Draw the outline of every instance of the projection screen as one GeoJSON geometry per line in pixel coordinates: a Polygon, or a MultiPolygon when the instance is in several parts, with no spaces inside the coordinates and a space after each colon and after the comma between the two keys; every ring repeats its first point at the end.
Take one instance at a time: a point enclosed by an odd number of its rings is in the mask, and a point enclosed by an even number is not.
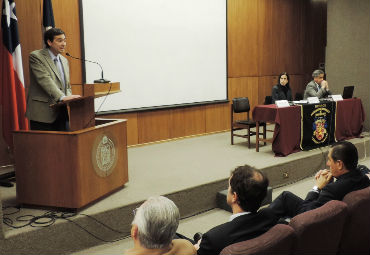
{"type": "MultiPolygon", "coordinates": [[[[108,96],[99,111],[109,111],[209,102],[227,99],[227,67],[226,0],[81,0],[83,25],[82,34],[84,49],[83,57],[88,60],[99,62],[104,70],[104,78],[116,82],[120,82],[122,92],[108,96]]],[[[93,80],[100,78],[101,71],[98,65],[85,62],[86,83],[93,83],[93,80]]],[[[95,99],[95,109],[99,108],[104,98],[95,99]]]]}

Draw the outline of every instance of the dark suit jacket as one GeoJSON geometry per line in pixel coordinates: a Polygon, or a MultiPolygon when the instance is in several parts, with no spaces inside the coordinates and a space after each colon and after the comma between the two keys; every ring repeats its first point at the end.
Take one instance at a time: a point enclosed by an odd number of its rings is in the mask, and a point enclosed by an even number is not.
{"type": "Polygon", "coordinates": [[[300,213],[314,209],[319,207],[331,200],[342,200],[345,195],[353,191],[362,189],[370,186],[370,182],[369,178],[360,171],[356,170],[357,171],[351,171],[338,177],[336,181],[328,184],[318,193],[313,191],[309,192],[300,209],[300,213]]]}
{"type": "Polygon", "coordinates": [[[27,105],[26,116],[31,120],[47,123],[53,123],[59,114],[58,109],[52,109],[49,105],[56,103],[61,97],[71,95],[71,89],[69,75],[69,70],[68,61],[64,57],[60,55],[61,62],[64,70],[64,77],[66,85],[66,90],[63,92],[63,87],[62,80],[56,66],[50,56],[48,49],[32,51],[29,57],[30,79],[30,84],[27,96],[27,105]]]}
{"type": "Polygon", "coordinates": [[[197,253],[198,255],[209,254],[216,255],[220,253],[222,249],[231,244],[251,239],[256,237],[264,233],[277,223],[277,219],[268,208],[265,208],[256,213],[249,214],[240,216],[234,219],[230,222],[225,223],[215,227],[210,230],[202,236],[202,240],[200,244],[200,247],[197,253]]]}
{"type": "Polygon", "coordinates": [[[275,103],[276,100],[286,100],[291,101],[293,100],[291,90],[289,86],[287,85],[285,86],[288,86],[287,95],[284,93],[282,85],[278,84],[272,88],[272,92],[271,96],[272,98],[272,103],[275,103]]]}
{"type": "Polygon", "coordinates": [[[313,97],[324,98],[331,94],[331,92],[321,88],[319,90],[315,82],[313,80],[307,84],[306,89],[304,93],[304,99],[306,99],[309,97],[313,97]]]}

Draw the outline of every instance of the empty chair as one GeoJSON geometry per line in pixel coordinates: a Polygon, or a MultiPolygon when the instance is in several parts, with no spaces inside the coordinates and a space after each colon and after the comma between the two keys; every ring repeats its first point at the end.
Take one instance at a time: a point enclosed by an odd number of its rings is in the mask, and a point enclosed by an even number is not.
{"type": "Polygon", "coordinates": [[[294,254],[300,255],[305,254],[314,255],[312,254],[323,255],[336,254],[338,250],[344,224],[347,214],[347,206],[343,201],[332,200],[320,207],[300,214],[292,218],[289,224],[295,231],[297,238],[294,247],[294,254]]]}
{"type": "Polygon", "coordinates": [[[239,254],[245,255],[256,254],[267,255],[272,254],[277,255],[281,254],[288,255],[292,253],[293,244],[296,238],[294,231],[290,226],[281,224],[277,224],[268,231],[260,236],[253,239],[248,240],[232,244],[226,247],[221,251],[220,255],[239,254]]]}
{"type": "MultiPolygon", "coordinates": [[[[248,148],[250,148],[250,137],[256,134],[256,132],[251,130],[251,128],[255,128],[257,123],[252,120],[250,120],[250,114],[249,116],[250,108],[249,99],[246,97],[242,97],[240,98],[235,98],[232,100],[231,111],[231,144],[234,144],[234,136],[242,137],[248,139],[248,148]],[[234,113],[246,113],[246,118],[242,120],[234,120],[234,113]],[[247,129],[247,134],[243,135],[234,133],[234,131],[238,130],[242,130],[243,129],[247,129]]],[[[266,138],[266,123],[260,123],[260,126],[263,126],[263,138],[266,138]]]]}
{"type": "Polygon", "coordinates": [[[296,101],[303,100],[303,96],[302,93],[297,92],[295,95],[295,99],[294,100],[296,101]]]}
{"type": "Polygon", "coordinates": [[[264,105],[267,105],[272,104],[272,96],[266,96],[265,98],[264,105]]]}
{"type": "MultiPolygon", "coordinates": [[[[265,98],[264,105],[267,105],[272,104],[272,96],[266,96],[265,98]]],[[[272,129],[266,129],[266,131],[270,132],[274,132],[274,130],[272,129]]],[[[268,122],[265,124],[268,125],[273,124],[268,122]]]]}
{"type": "Polygon", "coordinates": [[[347,220],[345,223],[341,240],[339,250],[339,254],[369,254],[370,248],[370,187],[364,189],[355,191],[349,193],[343,198],[343,202],[347,203],[348,209],[348,213],[347,220]]]}

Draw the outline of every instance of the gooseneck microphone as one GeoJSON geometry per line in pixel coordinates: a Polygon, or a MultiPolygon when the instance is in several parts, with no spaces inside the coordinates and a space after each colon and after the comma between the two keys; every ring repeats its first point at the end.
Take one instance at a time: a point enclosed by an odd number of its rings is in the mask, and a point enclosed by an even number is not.
{"type": "Polygon", "coordinates": [[[92,61],[76,57],[75,57],[71,55],[67,52],[66,51],[66,55],[71,58],[80,60],[80,61],[93,63],[99,65],[99,66],[101,70],[101,79],[94,80],[94,83],[108,83],[111,81],[109,80],[104,79],[103,73],[103,69],[101,65],[97,62],[92,61]]]}

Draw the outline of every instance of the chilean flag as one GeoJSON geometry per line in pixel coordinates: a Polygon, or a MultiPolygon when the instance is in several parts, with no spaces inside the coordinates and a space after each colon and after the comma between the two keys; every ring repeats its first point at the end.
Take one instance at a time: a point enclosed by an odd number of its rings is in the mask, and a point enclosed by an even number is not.
{"type": "Polygon", "coordinates": [[[17,20],[14,0],[3,0],[2,7],[1,25],[2,43],[0,43],[0,103],[2,106],[2,129],[5,142],[12,148],[13,144],[12,131],[19,130],[28,130],[28,121],[25,117],[26,104],[21,52],[21,47],[19,41],[17,20]]]}

